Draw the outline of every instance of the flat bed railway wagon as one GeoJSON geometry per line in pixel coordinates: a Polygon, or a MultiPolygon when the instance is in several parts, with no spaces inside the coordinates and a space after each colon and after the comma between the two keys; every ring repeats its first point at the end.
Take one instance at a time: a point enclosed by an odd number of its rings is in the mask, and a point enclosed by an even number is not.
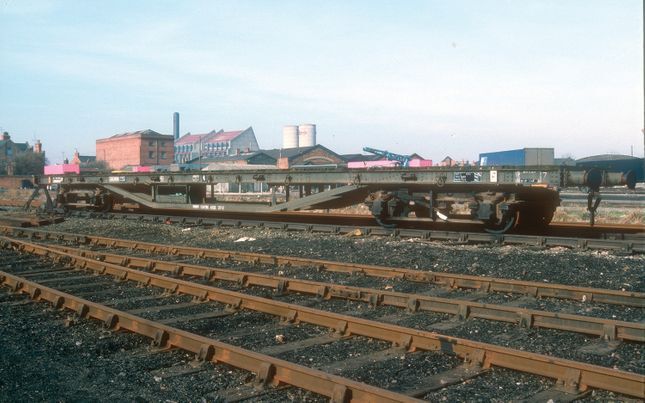
{"type": "Polygon", "coordinates": [[[592,218],[600,200],[599,189],[604,186],[626,185],[631,188],[635,187],[634,173],[603,172],[596,169],[578,170],[567,167],[482,167],[353,169],[333,167],[312,168],[258,170],[246,169],[219,171],[140,173],[70,174],[37,178],[38,186],[32,197],[42,188],[47,194],[47,185],[57,184],[59,188],[55,203],[56,207],[66,209],[87,209],[97,211],[129,211],[221,217],[241,215],[277,220],[288,211],[335,209],[364,203],[368,206],[376,222],[385,226],[395,226],[401,223],[425,223],[437,220],[460,222],[465,220],[482,223],[488,232],[503,233],[518,227],[548,226],[560,201],[558,189],[566,187],[584,187],[588,189],[588,205],[592,218]],[[257,193],[222,194],[215,190],[223,183],[238,189],[253,187],[264,191],[259,200],[257,193]]]}

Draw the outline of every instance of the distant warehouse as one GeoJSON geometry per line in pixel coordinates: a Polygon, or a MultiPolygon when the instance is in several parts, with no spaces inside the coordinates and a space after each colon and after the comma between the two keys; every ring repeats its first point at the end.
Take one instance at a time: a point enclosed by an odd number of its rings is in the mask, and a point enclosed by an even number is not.
{"type": "Polygon", "coordinates": [[[554,148],[525,148],[521,149],[483,153],[479,154],[479,162],[480,166],[533,166],[554,165],[554,148]]]}
{"type": "Polygon", "coordinates": [[[149,129],[119,134],[114,135],[110,137],[96,140],[96,161],[105,161],[111,169],[119,170],[129,166],[137,166],[168,165],[172,163],[174,158],[173,149],[173,135],[163,135],[152,130],[149,129]]]}

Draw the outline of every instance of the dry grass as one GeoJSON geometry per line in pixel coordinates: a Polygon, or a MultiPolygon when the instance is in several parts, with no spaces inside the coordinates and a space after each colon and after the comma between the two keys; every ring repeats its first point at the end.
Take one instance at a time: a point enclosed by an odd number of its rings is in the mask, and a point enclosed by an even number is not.
{"type": "MultiPolygon", "coordinates": [[[[617,224],[636,224],[645,225],[645,208],[630,208],[602,207],[597,210],[595,221],[596,223],[617,224]]],[[[553,219],[554,222],[589,222],[590,214],[585,207],[559,207],[556,212],[553,219]]]]}

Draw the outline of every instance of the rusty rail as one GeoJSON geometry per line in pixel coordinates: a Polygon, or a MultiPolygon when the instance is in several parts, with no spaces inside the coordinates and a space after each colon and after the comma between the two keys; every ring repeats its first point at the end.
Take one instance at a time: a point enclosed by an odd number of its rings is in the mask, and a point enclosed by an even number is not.
{"type": "Polygon", "coordinates": [[[27,294],[36,301],[48,301],[59,309],[67,309],[77,313],[82,318],[94,318],[104,323],[105,327],[114,330],[127,330],[151,338],[155,346],[161,348],[169,348],[176,347],[195,354],[199,360],[226,364],[258,374],[255,382],[262,386],[287,384],[330,397],[332,402],[345,402],[349,401],[364,402],[370,401],[379,402],[417,402],[417,399],[313,369],[248,350],[149,320],[56,290],[8,273],[0,271],[0,284],[9,287],[12,291],[27,294]]]}
{"type": "Polygon", "coordinates": [[[37,255],[53,258],[61,262],[66,261],[73,266],[102,275],[110,275],[123,281],[127,280],[162,288],[175,293],[190,295],[199,299],[218,302],[239,309],[247,309],[279,317],[288,322],[303,322],[332,329],[341,335],[358,335],[388,341],[411,352],[419,350],[432,351],[441,351],[455,354],[467,360],[479,357],[484,368],[498,366],[556,379],[560,382],[575,386],[580,391],[596,388],[637,397],[641,399],[645,398],[645,376],[637,374],[559,358],[502,347],[384,323],[358,318],[244,294],[137,270],[130,269],[117,265],[71,254],[45,246],[19,241],[25,245],[24,250],[37,255]]]}
{"type": "Polygon", "coordinates": [[[557,223],[551,224],[544,234],[490,234],[482,231],[480,224],[450,223],[433,223],[430,228],[423,229],[409,228],[388,229],[377,225],[370,215],[322,214],[295,212],[282,212],[280,220],[273,213],[244,218],[208,218],[196,216],[182,216],[163,214],[74,212],[74,216],[86,218],[111,218],[196,225],[209,225],[227,227],[249,227],[266,228],[289,231],[299,231],[342,234],[347,234],[359,229],[366,235],[407,237],[438,241],[449,241],[467,244],[481,243],[495,245],[526,245],[540,247],[564,247],[582,250],[614,250],[627,253],[645,253],[645,239],[637,235],[644,232],[642,226],[621,226],[622,228],[602,224],[592,227],[587,224],[579,223],[575,226],[562,226],[557,223]]]}
{"type": "MultiPolygon", "coordinates": [[[[281,292],[291,292],[315,295],[325,299],[346,299],[365,302],[373,306],[393,306],[406,309],[411,312],[425,311],[455,315],[460,319],[477,318],[518,324],[523,327],[546,328],[569,331],[599,336],[607,340],[619,339],[640,342],[645,342],[645,324],[569,314],[551,312],[492,304],[485,304],[471,301],[349,286],[254,273],[158,260],[147,258],[84,250],[62,246],[46,245],[64,252],[131,268],[170,273],[174,275],[193,276],[212,281],[228,281],[247,286],[259,286],[271,288],[281,292]]],[[[17,242],[14,247],[29,250],[29,244],[17,242]]]]}
{"type": "Polygon", "coordinates": [[[13,237],[26,237],[44,240],[52,239],[82,243],[90,243],[94,245],[114,248],[118,247],[145,251],[151,253],[164,253],[173,255],[266,264],[281,266],[312,267],[323,270],[387,278],[395,278],[418,282],[424,282],[452,288],[474,289],[483,292],[517,293],[537,297],[544,297],[641,307],[645,306],[645,293],[633,292],[529,281],[417,270],[403,268],[330,261],[326,260],[245,252],[168,245],[89,235],[85,235],[0,226],[0,232],[13,237]]]}

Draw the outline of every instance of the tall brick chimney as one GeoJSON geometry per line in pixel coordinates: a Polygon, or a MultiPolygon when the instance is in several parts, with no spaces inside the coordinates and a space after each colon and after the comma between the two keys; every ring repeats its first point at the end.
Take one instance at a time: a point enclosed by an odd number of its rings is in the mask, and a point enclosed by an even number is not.
{"type": "Polygon", "coordinates": [[[40,140],[37,140],[35,144],[34,145],[34,153],[38,153],[38,154],[42,153],[42,144],[40,140]]]}

